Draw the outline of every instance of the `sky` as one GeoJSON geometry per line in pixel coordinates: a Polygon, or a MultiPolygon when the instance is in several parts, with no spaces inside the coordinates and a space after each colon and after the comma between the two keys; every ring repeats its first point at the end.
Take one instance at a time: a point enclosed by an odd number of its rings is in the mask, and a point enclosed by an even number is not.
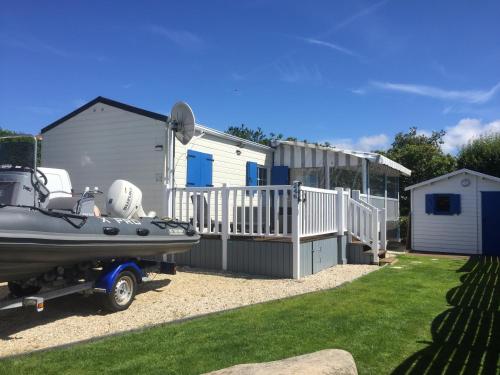
{"type": "Polygon", "coordinates": [[[193,109],[198,123],[221,130],[240,124],[313,142],[327,142],[349,149],[370,150],[387,148],[396,133],[415,125],[422,133],[446,129],[444,151],[454,153],[462,144],[482,134],[500,131],[500,1],[395,1],[330,0],[326,1],[141,1],[19,1],[3,3],[0,13],[0,127],[32,134],[99,95],[164,114],[179,100],[187,101],[193,109]]]}

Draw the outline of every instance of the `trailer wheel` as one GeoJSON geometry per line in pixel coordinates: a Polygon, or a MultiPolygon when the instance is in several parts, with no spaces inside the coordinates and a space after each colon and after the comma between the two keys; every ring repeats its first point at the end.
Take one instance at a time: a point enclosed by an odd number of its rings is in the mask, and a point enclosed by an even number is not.
{"type": "Polygon", "coordinates": [[[103,304],[106,310],[113,312],[126,310],[131,304],[135,296],[137,289],[137,283],[135,275],[129,271],[123,271],[117,276],[110,292],[103,295],[103,304]]]}
{"type": "Polygon", "coordinates": [[[35,294],[41,290],[41,287],[36,285],[25,285],[14,282],[9,282],[8,284],[8,288],[11,294],[15,297],[26,297],[35,294]]]}

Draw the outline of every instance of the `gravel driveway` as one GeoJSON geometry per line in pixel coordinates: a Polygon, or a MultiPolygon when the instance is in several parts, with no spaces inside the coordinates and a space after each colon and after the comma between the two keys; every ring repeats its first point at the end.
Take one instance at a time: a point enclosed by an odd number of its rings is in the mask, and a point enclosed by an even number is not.
{"type": "MultiPolygon", "coordinates": [[[[298,281],[287,279],[273,279],[235,275],[228,273],[205,273],[188,269],[179,269],[177,275],[156,275],[154,281],[141,285],[135,300],[128,310],[112,314],[107,314],[101,310],[94,296],[73,295],[46,302],[45,312],[36,313],[33,308],[0,312],[0,356],[8,356],[70,343],[194,316],[291,296],[319,290],[332,288],[376,270],[379,266],[363,265],[344,265],[334,267],[298,281]]],[[[0,299],[6,296],[8,292],[5,284],[0,284],[0,299]]]]}

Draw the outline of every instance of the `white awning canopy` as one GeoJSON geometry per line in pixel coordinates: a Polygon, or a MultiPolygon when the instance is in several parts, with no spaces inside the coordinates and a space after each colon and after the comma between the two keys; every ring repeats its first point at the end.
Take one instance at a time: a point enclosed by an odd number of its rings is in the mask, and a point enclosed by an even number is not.
{"type": "Polygon", "coordinates": [[[382,155],[371,152],[356,151],[323,146],[309,143],[293,141],[277,141],[274,145],[276,150],[274,154],[274,165],[279,165],[288,166],[292,168],[323,167],[329,166],[334,167],[357,166],[361,164],[363,159],[365,159],[372,163],[384,166],[397,173],[407,176],[411,176],[411,170],[392,160],[382,155]]]}

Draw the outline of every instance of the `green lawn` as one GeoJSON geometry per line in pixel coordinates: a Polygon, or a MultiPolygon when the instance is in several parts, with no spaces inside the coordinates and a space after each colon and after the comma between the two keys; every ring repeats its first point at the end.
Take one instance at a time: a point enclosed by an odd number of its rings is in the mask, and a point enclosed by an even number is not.
{"type": "Polygon", "coordinates": [[[498,306],[500,293],[499,258],[487,260],[441,259],[436,260],[421,256],[402,256],[396,266],[402,268],[386,267],[340,288],[244,308],[178,324],[172,324],[63,349],[54,350],[0,361],[0,374],[57,373],[120,373],[195,374],[225,367],[239,363],[269,361],[328,348],[341,348],[353,353],[360,374],[450,373],[498,373],[498,355],[500,327],[498,306]]]}

